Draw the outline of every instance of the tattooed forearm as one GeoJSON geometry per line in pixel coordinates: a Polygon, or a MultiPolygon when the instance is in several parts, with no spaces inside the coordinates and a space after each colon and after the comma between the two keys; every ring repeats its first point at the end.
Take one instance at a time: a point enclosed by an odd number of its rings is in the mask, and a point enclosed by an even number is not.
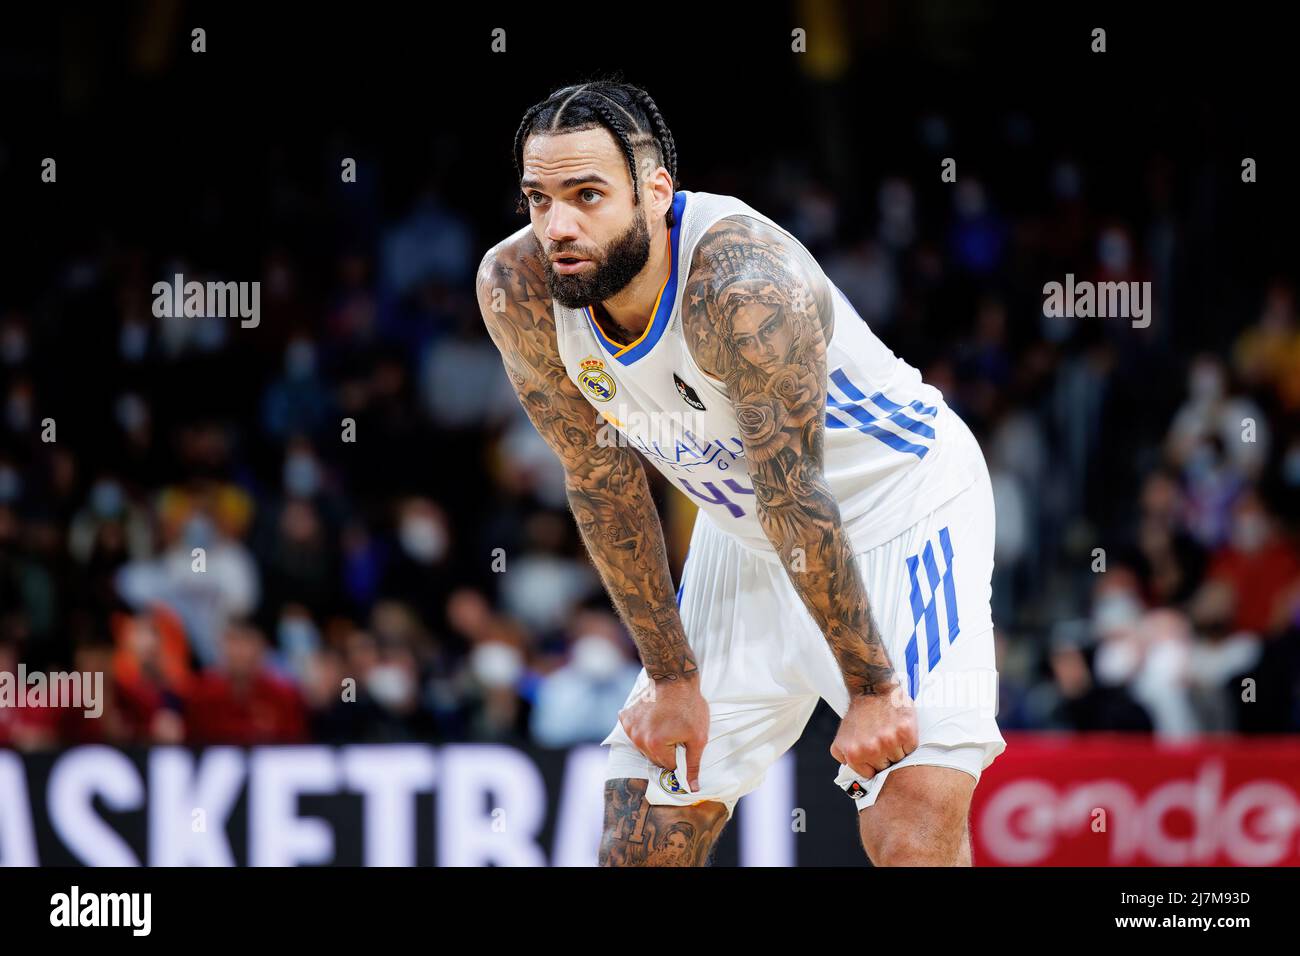
{"type": "Polygon", "coordinates": [[[599,858],[600,866],[682,867],[706,865],[717,838],[726,821],[726,812],[722,804],[713,802],[691,807],[652,805],[645,798],[647,780],[621,778],[607,780],[605,794],[605,820],[599,858]]]}
{"type": "Polygon", "coordinates": [[[576,471],[568,474],[567,495],[582,537],[611,597],[633,635],[648,675],[655,680],[675,680],[694,676],[698,672],[695,658],[686,642],[672,588],[661,525],[640,461],[631,450],[623,448],[596,472],[576,471]]]}
{"type": "Polygon", "coordinates": [[[851,694],[889,693],[896,678],[870,608],[836,502],[823,474],[823,441],[826,394],[826,351],[833,315],[828,285],[806,252],[780,233],[755,219],[724,219],[709,229],[697,248],[685,292],[684,329],[694,357],[705,372],[723,381],[736,413],[762,527],[779,554],[799,595],[830,643],[851,694]]]}
{"type": "Polygon", "coordinates": [[[698,670],[678,616],[660,521],[639,459],[631,448],[597,442],[600,419],[566,374],[557,349],[554,317],[542,266],[530,233],[495,248],[482,260],[477,283],[480,306],[488,332],[501,353],[505,368],[527,415],[564,465],[568,499],[587,549],[615,605],[636,642],[648,674],[657,681],[693,677],[698,670]]]}

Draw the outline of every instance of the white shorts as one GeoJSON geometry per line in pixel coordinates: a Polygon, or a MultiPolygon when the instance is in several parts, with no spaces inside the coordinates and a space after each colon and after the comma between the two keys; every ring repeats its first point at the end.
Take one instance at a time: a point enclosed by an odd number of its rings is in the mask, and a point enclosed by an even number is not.
{"type": "MultiPolygon", "coordinates": [[[[636,749],[618,723],[602,743],[610,747],[606,778],[649,779],[646,795],[651,805],[691,805],[709,800],[724,803],[730,816],[738,799],[762,785],[767,769],[799,739],[820,697],[843,717],[849,700],[838,663],[775,555],[753,551],[725,533],[701,512],[697,517],[678,595],[682,623],[700,669],[701,691],[710,708],[709,737],[701,758],[698,793],[684,792],[671,768],[658,768],[636,749]]],[[[977,778],[1007,746],[996,723],[997,681],[990,602],[994,536],[993,497],[985,466],[974,483],[897,537],[856,556],[872,612],[893,665],[915,703],[919,746],[900,761],[866,781],[842,764],[835,780],[861,809],[873,805],[889,773],[900,767],[921,764],[959,768],[977,778]]],[[[625,706],[647,691],[649,679],[643,668],[625,706]]]]}

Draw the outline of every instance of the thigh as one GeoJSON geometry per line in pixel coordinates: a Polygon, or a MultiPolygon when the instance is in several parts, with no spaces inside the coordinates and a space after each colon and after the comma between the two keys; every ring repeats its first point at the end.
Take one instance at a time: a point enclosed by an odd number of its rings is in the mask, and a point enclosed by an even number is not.
{"type": "Polygon", "coordinates": [[[929,765],[898,767],[887,778],[874,804],[859,811],[859,827],[864,849],[874,866],[942,866],[969,865],[968,822],[971,800],[977,781],[972,775],[954,768],[929,765]]]}
{"type": "Polygon", "coordinates": [[[691,806],[653,805],[646,799],[647,779],[621,778],[606,781],[604,828],[600,847],[599,866],[683,867],[707,865],[717,838],[728,819],[727,806],[717,801],[707,801],[691,806]]]}

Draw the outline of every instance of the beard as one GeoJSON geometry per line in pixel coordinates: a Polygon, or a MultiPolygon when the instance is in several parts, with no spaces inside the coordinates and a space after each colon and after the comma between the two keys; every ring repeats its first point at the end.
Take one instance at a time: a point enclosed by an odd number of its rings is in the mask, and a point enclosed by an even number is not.
{"type": "MultiPolygon", "coordinates": [[[[638,208],[629,227],[611,242],[600,257],[591,259],[593,265],[582,272],[573,274],[559,274],[554,269],[554,265],[547,256],[542,256],[546,266],[548,291],[553,299],[566,308],[577,309],[610,299],[625,288],[645,266],[650,254],[650,238],[643,208],[638,208]]],[[[568,251],[564,249],[556,249],[552,254],[568,251]]]]}

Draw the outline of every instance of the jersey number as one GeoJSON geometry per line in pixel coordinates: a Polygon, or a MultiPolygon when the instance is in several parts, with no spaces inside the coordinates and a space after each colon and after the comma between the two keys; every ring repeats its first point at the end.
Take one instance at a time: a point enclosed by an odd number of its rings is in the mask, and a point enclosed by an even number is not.
{"type": "MultiPolygon", "coordinates": [[[[680,482],[686,490],[699,499],[707,503],[725,506],[735,518],[743,517],[745,513],[744,509],[729,499],[723,491],[711,481],[703,481],[702,485],[708,495],[696,490],[690,481],[684,479],[680,482]]],[[[754,491],[734,479],[726,478],[721,482],[735,494],[755,495],[754,491]]]]}

